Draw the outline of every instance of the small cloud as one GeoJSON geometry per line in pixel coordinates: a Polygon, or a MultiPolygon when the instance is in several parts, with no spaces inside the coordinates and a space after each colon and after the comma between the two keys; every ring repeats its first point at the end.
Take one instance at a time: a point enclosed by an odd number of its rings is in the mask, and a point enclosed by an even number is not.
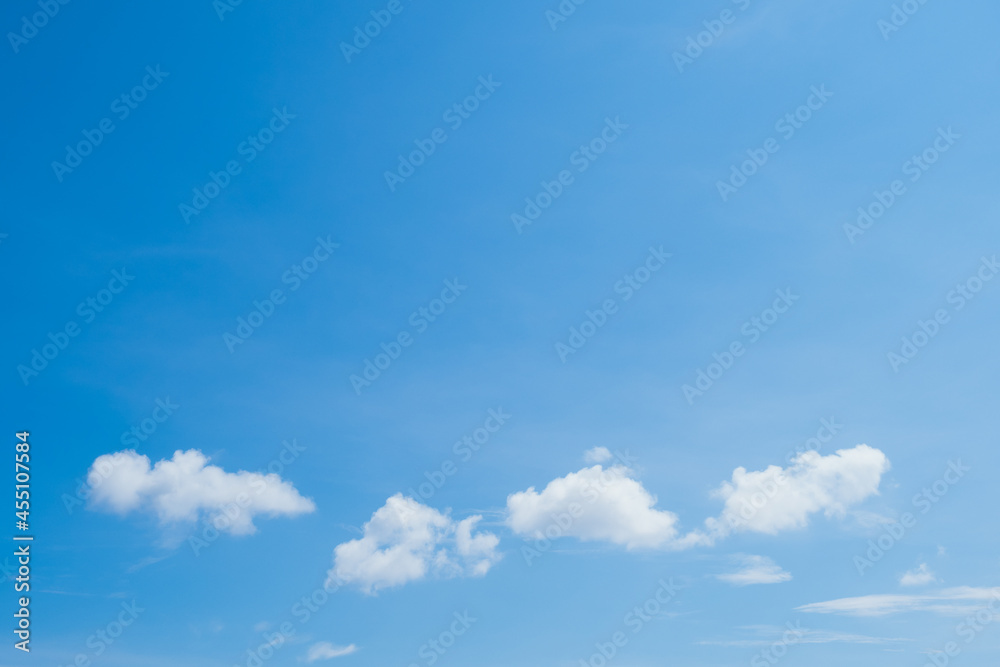
{"type": "Polygon", "coordinates": [[[880,529],[885,525],[895,523],[897,520],[892,517],[875,512],[866,510],[858,510],[851,513],[854,519],[860,527],[869,531],[880,529]]]}
{"type": "Polygon", "coordinates": [[[341,646],[337,646],[329,642],[320,642],[313,645],[309,648],[305,657],[304,661],[308,663],[341,657],[354,653],[359,650],[356,645],[352,644],[345,647],[341,646]]]}
{"type": "Polygon", "coordinates": [[[133,574],[151,565],[164,560],[169,557],[169,554],[165,555],[157,556],[152,556],[141,559],[140,561],[128,567],[126,571],[129,574],[133,574]]]}
{"type": "Polygon", "coordinates": [[[585,462],[589,464],[598,464],[607,462],[612,458],[612,454],[606,447],[598,446],[586,451],[584,457],[585,462]]]}
{"type": "Polygon", "coordinates": [[[733,585],[740,586],[759,584],[774,584],[786,582],[792,579],[792,575],[784,570],[771,559],[763,556],[749,555],[737,557],[741,564],[741,568],[735,572],[717,575],[717,579],[733,585]]]}
{"type": "Polygon", "coordinates": [[[904,573],[900,579],[900,585],[905,586],[921,586],[935,583],[937,579],[926,563],[922,563],[919,567],[904,573]]]}
{"type": "Polygon", "coordinates": [[[254,625],[253,628],[254,632],[263,632],[269,630],[271,627],[271,623],[267,621],[261,621],[254,625]]]}
{"type": "Polygon", "coordinates": [[[785,640],[789,644],[821,644],[834,643],[857,644],[888,644],[911,641],[906,639],[877,637],[817,629],[802,628],[798,620],[794,625],[790,623],[783,627],[759,625],[755,626],[744,626],[738,629],[741,635],[751,635],[741,639],[711,640],[697,642],[701,645],[712,645],[747,648],[772,646],[785,640]],[[789,630],[793,638],[789,639],[789,630]]]}
{"type": "Polygon", "coordinates": [[[363,537],[337,545],[334,550],[334,566],[328,573],[328,584],[356,584],[367,594],[422,579],[431,572],[447,576],[482,576],[502,558],[497,549],[500,540],[490,532],[473,532],[483,516],[475,515],[456,522],[448,515],[397,493],[388,499],[364,526],[363,537]]]}
{"type": "Polygon", "coordinates": [[[940,544],[937,548],[937,556],[940,557],[944,557],[947,553],[947,551],[945,547],[941,545],[940,544]]]}

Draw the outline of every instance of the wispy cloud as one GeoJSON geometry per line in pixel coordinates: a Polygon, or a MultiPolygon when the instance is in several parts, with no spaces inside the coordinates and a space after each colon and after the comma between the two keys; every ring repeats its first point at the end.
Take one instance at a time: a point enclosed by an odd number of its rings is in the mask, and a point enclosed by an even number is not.
{"type": "Polygon", "coordinates": [[[937,582],[937,580],[934,574],[926,563],[922,563],[919,567],[909,571],[903,574],[900,579],[900,585],[905,586],[922,586],[937,582]]]}
{"type": "MultiPolygon", "coordinates": [[[[885,644],[911,641],[903,638],[886,638],[825,630],[802,628],[793,629],[797,636],[795,643],[819,644],[834,643],[867,644],[885,644]]],[[[751,648],[771,645],[785,633],[787,628],[783,627],[763,625],[738,627],[742,633],[756,635],[743,639],[717,640],[702,641],[698,644],[751,648]]]]}
{"type": "Polygon", "coordinates": [[[608,461],[612,458],[612,454],[606,447],[598,446],[586,451],[584,455],[585,462],[589,464],[604,463],[608,461]]]}
{"type": "Polygon", "coordinates": [[[145,557],[136,563],[127,568],[126,572],[130,574],[134,573],[149,566],[162,561],[168,558],[171,554],[165,554],[165,555],[145,557]]]}
{"type": "Polygon", "coordinates": [[[740,565],[740,569],[734,572],[717,575],[717,579],[738,586],[742,586],[758,584],[773,584],[785,582],[792,580],[792,575],[783,569],[768,557],[753,555],[740,555],[736,557],[740,565]]]}
{"type": "Polygon", "coordinates": [[[358,648],[354,643],[347,646],[338,646],[328,642],[318,642],[309,648],[304,659],[305,663],[312,663],[321,660],[331,659],[345,656],[357,652],[358,648]]]}
{"type": "Polygon", "coordinates": [[[892,614],[918,611],[960,616],[980,609],[984,603],[993,600],[1000,600],[1000,588],[978,588],[966,586],[946,589],[932,595],[908,595],[884,594],[838,599],[830,601],[807,604],[796,608],[798,612],[821,613],[857,616],[883,616],[892,614]]]}

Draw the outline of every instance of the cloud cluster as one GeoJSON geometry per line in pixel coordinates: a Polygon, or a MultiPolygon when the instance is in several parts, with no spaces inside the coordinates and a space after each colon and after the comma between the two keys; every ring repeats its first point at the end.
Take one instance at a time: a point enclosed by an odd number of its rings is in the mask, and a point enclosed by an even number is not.
{"type": "Polygon", "coordinates": [[[229,521],[219,522],[219,529],[235,535],[253,534],[256,530],[253,520],[255,516],[294,516],[315,511],[314,501],[300,495],[293,485],[274,474],[264,474],[241,471],[230,473],[217,466],[208,465],[209,459],[199,451],[176,451],[171,459],[160,460],[152,466],[149,458],[130,450],[104,455],[95,460],[88,473],[88,483],[91,488],[90,507],[123,515],[133,511],[150,511],[156,514],[162,524],[193,522],[204,516],[226,516],[229,521]]]}
{"type": "MultiPolygon", "coordinates": [[[[772,535],[806,527],[814,514],[842,518],[849,508],[878,493],[881,477],[889,468],[888,458],[879,450],[861,445],[825,456],[811,450],[798,455],[786,469],[774,465],[757,472],[740,467],[712,494],[724,502],[720,516],[705,520],[705,529],[680,535],[676,513],[657,507],[657,498],[638,480],[625,455],[609,466],[612,455],[608,448],[596,447],[585,453],[585,461],[596,464],[549,481],[540,492],[533,487],[508,495],[504,523],[514,534],[531,539],[573,538],[614,544],[629,549],[680,549],[713,543],[735,532],[748,531],[772,535]]],[[[229,473],[214,465],[198,450],[180,451],[152,466],[148,458],[130,450],[98,457],[88,475],[91,507],[124,514],[136,510],[154,511],[163,524],[196,521],[201,515],[229,517],[223,529],[235,535],[255,532],[254,515],[293,516],[315,510],[314,503],[277,475],[245,472],[229,473]]],[[[483,517],[476,515],[461,520],[397,493],[370,517],[361,537],[335,546],[327,583],[355,585],[368,594],[432,576],[483,576],[500,560],[498,536],[475,528],[483,517]]],[[[718,576],[721,580],[737,585],[783,582],[792,576],[764,556],[747,556],[739,571],[718,576]]],[[[926,574],[909,573],[904,583],[915,583],[926,574]]]]}
{"type": "Polygon", "coordinates": [[[328,574],[328,583],[355,584],[368,594],[421,579],[431,573],[446,576],[482,576],[501,558],[497,550],[499,539],[489,532],[472,533],[482,517],[477,515],[458,521],[411,498],[396,493],[364,525],[362,538],[340,544],[334,550],[334,565],[328,574]]]}
{"type": "MultiPolygon", "coordinates": [[[[882,452],[864,444],[826,456],[810,450],[797,456],[787,468],[772,465],[761,471],[748,471],[741,466],[712,495],[724,501],[722,513],[705,521],[706,529],[681,536],[677,530],[678,518],[673,512],[656,508],[657,499],[635,477],[633,469],[619,463],[606,469],[598,464],[550,481],[540,493],[534,487],[510,495],[507,500],[507,525],[518,535],[529,538],[575,537],[584,541],[603,541],[629,548],[663,548],[678,549],[711,544],[735,532],[748,531],[772,535],[806,527],[814,514],[821,513],[829,517],[844,517],[847,509],[878,493],[881,477],[889,468],[889,461],[882,452]]],[[[588,460],[608,460],[597,448],[586,453],[588,460]]]]}

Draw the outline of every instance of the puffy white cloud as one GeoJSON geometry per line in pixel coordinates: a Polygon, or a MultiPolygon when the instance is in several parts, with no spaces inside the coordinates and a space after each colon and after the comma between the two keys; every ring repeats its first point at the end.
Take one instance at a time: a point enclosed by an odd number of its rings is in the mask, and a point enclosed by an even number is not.
{"type": "Polygon", "coordinates": [[[922,563],[919,567],[909,571],[903,574],[900,579],[900,585],[905,586],[922,586],[937,582],[935,575],[926,563],[922,563]]]}
{"type": "Polygon", "coordinates": [[[482,516],[476,515],[457,522],[447,515],[401,494],[396,494],[388,499],[363,527],[363,537],[340,544],[334,550],[334,565],[328,574],[328,585],[355,584],[368,594],[423,578],[432,572],[446,576],[482,576],[501,558],[496,548],[500,540],[489,532],[472,533],[482,516]]]}
{"type": "Polygon", "coordinates": [[[857,616],[881,616],[899,613],[921,611],[957,616],[973,613],[986,607],[996,616],[1000,610],[1000,588],[976,588],[967,586],[942,590],[936,594],[922,595],[881,594],[839,599],[800,606],[796,611],[857,616]]]}
{"type": "Polygon", "coordinates": [[[293,485],[274,474],[264,474],[241,471],[230,473],[217,466],[208,465],[209,459],[200,451],[194,449],[186,451],[176,451],[171,459],[159,460],[152,468],[149,458],[130,449],[96,458],[88,473],[88,484],[92,490],[88,507],[124,515],[135,510],[155,512],[162,524],[193,522],[205,515],[211,518],[218,529],[235,535],[252,534],[257,530],[252,521],[256,515],[273,516],[293,516],[314,511],[316,507],[311,500],[300,495],[293,485]]]}
{"type": "Polygon", "coordinates": [[[742,586],[758,584],[773,584],[785,582],[792,580],[792,575],[784,570],[771,559],[763,556],[753,555],[737,556],[741,568],[735,572],[716,575],[719,580],[738,586],[742,586]]]}
{"type": "Polygon", "coordinates": [[[655,509],[656,499],[632,475],[632,470],[620,464],[605,469],[599,464],[553,480],[539,493],[533,487],[507,497],[507,525],[517,534],[535,539],[571,536],[587,541],[601,540],[625,546],[629,549],[664,547],[675,541],[677,516],[670,512],[655,509]]]}
{"type": "Polygon", "coordinates": [[[488,571],[499,559],[496,549],[500,541],[493,533],[483,532],[473,535],[473,530],[482,517],[477,515],[462,520],[455,525],[455,547],[457,552],[468,565],[470,575],[479,576],[485,575],[488,571]]]}
{"type": "MultiPolygon", "coordinates": [[[[656,498],[637,480],[629,466],[619,464],[606,468],[596,465],[551,481],[540,493],[533,488],[510,495],[507,500],[507,525],[517,534],[535,539],[571,536],[586,541],[606,541],[630,548],[684,548],[700,545],[708,545],[737,531],[750,531],[771,534],[805,527],[814,513],[843,517],[850,507],[877,493],[882,476],[889,468],[889,461],[882,452],[864,444],[826,456],[810,451],[799,454],[788,467],[770,466],[764,470],[749,472],[741,466],[712,494],[725,502],[722,515],[705,520],[706,529],[679,536],[677,528],[678,517],[672,512],[655,508],[656,498]]],[[[588,460],[604,457],[601,447],[585,453],[588,460]]]]}
{"type": "Polygon", "coordinates": [[[358,650],[357,645],[351,644],[345,647],[333,645],[331,642],[318,642],[309,648],[305,657],[305,662],[312,663],[317,661],[336,658],[352,654],[358,650]]]}
{"type": "MultiPolygon", "coordinates": [[[[889,462],[882,452],[864,445],[825,456],[809,450],[796,457],[788,468],[773,466],[752,473],[741,467],[713,494],[725,501],[722,515],[705,521],[708,530],[679,535],[676,514],[656,507],[657,498],[646,489],[629,466],[620,462],[606,468],[599,463],[550,481],[540,492],[533,487],[507,496],[505,524],[517,535],[533,539],[572,537],[585,541],[604,541],[630,549],[655,548],[681,549],[697,545],[709,545],[733,532],[743,530],[771,534],[807,526],[811,515],[844,516],[849,508],[876,493],[889,462]]],[[[482,516],[473,516],[459,521],[399,493],[389,498],[363,527],[363,537],[339,544],[334,550],[334,564],[328,573],[327,586],[353,584],[369,594],[434,575],[448,576],[483,576],[499,561],[497,536],[488,532],[474,532],[482,516]]],[[[789,581],[792,576],[766,557],[747,556],[738,571],[719,575],[720,579],[738,586],[789,581]]],[[[600,446],[585,453],[588,461],[607,461],[612,453],[600,446]]]]}
{"type": "Polygon", "coordinates": [[[805,528],[812,515],[821,512],[829,517],[843,517],[849,507],[877,494],[882,476],[891,465],[883,452],[865,445],[859,445],[851,449],[841,450],[824,457],[814,451],[807,451],[798,455],[787,469],[772,465],[761,471],[747,471],[743,466],[734,470],[731,481],[725,482],[712,494],[725,502],[722,514],[706,521],[710,539],[715,539],[741,530],[774,535],[783,531],[805,528]]]}
{"type": "Polygon", "coordinates": [[[585,462],[589,464],[602,464],[608,461],[612,458],[612,454],[606,447],[598,446],[586,451],[584,457],[585,462]]]}

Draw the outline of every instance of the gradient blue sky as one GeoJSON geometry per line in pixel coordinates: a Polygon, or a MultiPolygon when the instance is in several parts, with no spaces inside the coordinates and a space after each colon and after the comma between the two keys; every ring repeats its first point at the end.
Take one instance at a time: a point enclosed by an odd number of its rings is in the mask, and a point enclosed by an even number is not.
{"type": "MultiPolygon", "coordinates": [[[[359,649],[329,665],[427,665],[419,650],[466,610],[477,620],[436,665],[578,665],[621,629],[625,615],[671,578],[680,588],[665,612],[630,638],[609,665],[710,667],[749,664],[793,622],[812,631],[780,660],[783,665],[917,666],[952,639],[963,648],[953,665],[992,665],[1000,645],[994,625],[966,644],[955,632],[963,618],[906,597],[899,612],[872,617],[811,613],[804,605],[877,594],[940,597],[952,588],[1000,586],[996,509],[996,338],[1000,282],[990,282],[960,310],[948,295],[1000,250],[996,177],[1000,7],[984,0],[928,3],[885,40],[877,22],[892,17],[892,2],[759,0],[687,4],[586,2],[553,31],[545,14],[557,1],[449,5],[401,0],[402,12],[348,64],[339,45],[386,3],[243,2],[221,18],[210,0],[164,4],[70,2],[24,43],[4,46],[4,202],[0,262],[7,286],[3,431],[31,431],[34,471],[33,654],[0,647],[2,665],[69,665],[79,653],[99,666],[246,665],[246,653],[287,620],[297,632],[266,664],[296,666],[318,642],[359,649]],[[784,464],[831,417],[844,426],[821,453],[868,444],[892,463],[874,494],[839,517],[817,514],[799,531],[737,534],[709,548],[637,549],[565,537],[529,566],[504,516],[507,496],[582,469],[585,451],[602,446],[634,456],[633,475],[688,532],[722,509],[710,493],[742,466],[751,471],[784,464]],[[155,461],[195,448],[227,471],[263,471],[292,439],[306,450],[280,474],[317,507],[301,517],[257,518],[254,536],[222,536],[196,557],[185,541],[195,524],[162,524],[146,511],[121,516],[63,504],[97,457],[126,449],[121,437],[166,398],[180,407],[135,449],[155,461]],[[389,496],[415,488],[454,454],[451,446],[501,406],[512,418],[424,504],[458,519],[482,514],[481,529],[496,533],[503,558],[483,577],[429,577],[371,595],[345,586],[305,624],[290,609],[324,582],[335,546],[353,539],[389,496]],[[689,403],[682,390],[725,349],[787,288],[800,298],[704,395],[689,403]],[[918,523],[862,577],[853,563],[890,518],[917,511],[918,523]],[[562,363],[554,347],[608,298],[619,309],[582,349],[562,363]],[[567,168],[575,179],[537,221],[518,232],[510,216],[567,168]],[[232,353],[222,337],[277,287],[288,300],[232,353]],[[403,330],[415,341],[359,396],[349,379],[403,330]],[[716,184],[772,136],[781,148],[725,203],[716,184]],[[439,127],[449,138],[392,192],[383,174],[439,127]],[[233,159],[241,173],[187,225],[178,207],[233,159]],[[853,244],[843,228],[898,178],[907,191],[853,244]],[[791,580],[740,587],[719,579],[755,555],[773,561],[791,580]],[[116,128],[61,182],[51,166],[106,117],[116,128]],[[950,319],[898,373],[886,358],[941,308],[950,319]],[[132,599],[146,611],[98,657],[87,639],[132,599]],[[27,384],[16,370],[72,320],[81,332],[27,384]],[[673,56],[727,8],[733,22],[681,73],[673,56]],[[911,501],[959,459],[972,469],[925,515],[911,501]],[[333,239],[339,248],[294,292],[281,276],[315,249],[317,237],[333,239]],[[628,302],[614,287],[660,246],[673,256],[628,302]],[[629,126],[584,172],[575,171],[573,153],[599,135],[609,117],[629,126]],[[490,76],[501,85],[455,130],[441,115],[490,76]],[[284,108],[295,117],[251,163],[238,146],[284,108]],[[941,127],[961,137],[914,183],[903,164],[933,144],[941,127]],[[447,279],[468,289],[420,334],[409,318],[441,293],[447,279]],[[158,66],[169,75],[123,120],[111,104],[158,66]],[[807,101],[814,85],[833,95],[787,140],[774,123],[807,101]],[[106,287],[116,269],[136,276],[90,323],[77,306],[106,287]],[[934,575],[921,586],[901,586],[902,575],[923,565],[934,575]]],[[[17,31],[39,5],[21,0],[3,8],[3,32],[17,31]]]]}

